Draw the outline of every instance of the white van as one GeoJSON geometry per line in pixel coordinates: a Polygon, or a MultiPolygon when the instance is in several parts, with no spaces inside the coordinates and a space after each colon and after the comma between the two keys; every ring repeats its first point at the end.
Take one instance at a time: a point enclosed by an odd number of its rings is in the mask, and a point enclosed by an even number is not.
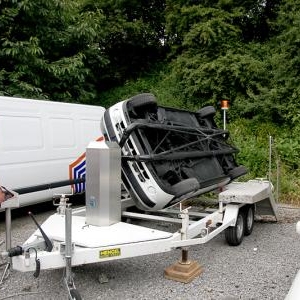
{"type": "MultiPolygon", "coordinates": [[[[15,190],[58,182],[71,180],[85,175],[84,153],[89,142],[101,138],[100,121],[105,110],[103,107],[68,103],[7,97],[0,96],[0,184],[10,189],[15,190]]],[[[20,193],[20,207],[52,199],[54,194],[67,193],[72,193],[71,185],[23,194],[20,193]]],[[[80,192],[79,188],[74,192],[80,192]]]]}

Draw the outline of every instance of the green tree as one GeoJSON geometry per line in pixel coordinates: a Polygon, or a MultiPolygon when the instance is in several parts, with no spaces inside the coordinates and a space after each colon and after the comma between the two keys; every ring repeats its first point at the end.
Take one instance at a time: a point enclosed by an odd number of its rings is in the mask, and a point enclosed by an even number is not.
{"type": "Polygon", "coordinates": [[[105,53],[104,57],[109,62],[107,65],[95,64],[93,60],[89,65],[97,82],[97,87],[99,91],[103,91],[115,86],[123,83],[128,79],[136,78],[143,72],[150,69],[154,63],[163,58],[164,54],[164,48],[160,40],[164,37],[164,1],[160,0],[143,1],[137,0],[112,1],[94,0],[85,2],[85,9],[91,11],[98,9],[102,11],[105,17],[105,21],[102,25],[101,31],[104,33],[98,41],[101,48],[105,53]]]}
{"type": "Polygon", "coordinates": [[[278,33],[268,42],[269,50],[271,77],[269,89],[264,94],[263,100],[267,99],[277,107],[281,117],[285,123],[294,126],[298,126],[300,129],[300,114],[299,116],[300,106],[299,102],[300,94],[300,0],[295,1],[287,0],[282,2],[276,23],[278,33]]]}
{"type": "Polygon", "coordinates": [[[164,36],[164,1],[159,0],[145,1],[133,0],[129,1],[53,0],[39,0],[35,1],[25,0],[4,1],[1,2],[0,30],[0,41],[1,45],[0,56],[0,90],[2,94],[38,98],[49,98],[61,101],[92,102],[96,101],[98,93],[111,87],[124,82],[129,78],[135,78],[142,72],[150,68],[156,61],[162,57],[164,49],[161,40],[164,36]]]}
{"type": "Polygon", "coordinates": [[[269,54],[270,49],[268,42],[278,30],[274,24],[278,10],[278,1],[227,1],[190,1],[186,2],[180,1],[169,1],[166,28],[171,37],[170,41],[173,48],[173,55],[176,54],[173,63],[173,78],[178,82],[184,98],[198,106],[209,105],[218,105],[220,100],[225,98],[230,100],[235,110],[233,113],[248,117],[261,116],[271,119],[277,119],[277,108],[275,103],[274,109],[270,109],[271,98],[263,99],[271,83],[271,75],[269,71],[273,68],[269,54]]]}
{"type": "Polygon", "coordinates": [[[49,98],[60,101],[84,101],[94,93],[93,88],[86,84],[86,79],[89,72],[84,63],[85,53],[95,47],[93,41],[97,34],[103,18],[100,11],[81,13],[79,2],[54,0],[16,1],[2,1],[0,22],[1,26],[0,75],[0,89],[2,94],[9,95],[19,95],[24,97],[43,98],[49,98]]]}

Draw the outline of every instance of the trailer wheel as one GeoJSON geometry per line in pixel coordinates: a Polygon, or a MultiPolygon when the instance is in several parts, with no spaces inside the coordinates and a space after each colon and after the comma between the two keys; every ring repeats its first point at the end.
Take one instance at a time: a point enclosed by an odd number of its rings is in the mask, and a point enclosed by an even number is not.
{"type": "Polygon", "coordinates": [[[236,225],[234,226],[228,227],[225,231],[225,237],[228,244],[232,246],[236,246],[240,244],[241,244],[242,241],[244,236],[245,226],[244,213],[243,215],[242,211],[239,211],[236,222],[236,225]]]}
{"type": "Polygon", "coordinates": [[[74,289],[70,289],[70,293],[71,297],[72,300],[82,300],[82,298],[78,291],[77,290],[73,288],[74,289]]]}
{"type": "Polygon", "coordinates": [[[249,236],[252,233],[254,225],[254,206],[252,205],[248,205],[250,206],[246,206],[244,211],[245,217],[245,227],[244,234],[245,236],[249,236]]]}

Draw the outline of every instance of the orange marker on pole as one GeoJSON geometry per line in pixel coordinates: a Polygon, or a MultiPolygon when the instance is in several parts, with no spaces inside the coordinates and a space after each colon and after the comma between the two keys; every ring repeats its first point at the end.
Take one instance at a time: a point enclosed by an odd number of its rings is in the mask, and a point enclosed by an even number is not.
{"type": "Polygon", "coordinates": [[[224,100],[226,99],[222,100],[221,101],[221,108],[223,111],[223,129],[226,130],[226,110],[230,109],[229,108],[229,100],[224,100]]]}
{"type": "Polygon", "coordinates": [[[229,100],[221,100],[221,108],[222,110],[226,110],[229,109],[229,100]]]}

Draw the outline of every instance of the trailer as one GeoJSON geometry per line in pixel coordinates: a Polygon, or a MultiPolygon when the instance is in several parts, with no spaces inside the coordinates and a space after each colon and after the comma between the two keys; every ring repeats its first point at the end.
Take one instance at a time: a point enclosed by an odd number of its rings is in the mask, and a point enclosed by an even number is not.
{"type": "Polygon", "coordinates": [[[11,208],[19,206],[18,195],[2,203],[2,207],[6,212],[6,242],[7,250],[1,255],[7,259],[7,267],[22,272],[34,272],[34,277],[38,276],[41,270],[65,268],[65,281],[69,299],[82,299],[76,287],[72,273],[72,267],[158,253],[169,252],[175,249],[181,249],[181,257],[179,261],[165,269],[165,278],[188,283],[202,272],[202,267],[196,262],[188,259],[188,246],[206,243],[223,231],[229,245],[236,246],[242,242],[243,237],[251,234],[254,224],[254,214],[265,215],[272,215],[277,220],[276,202],[273,197],[271,181],[261,179],[252,180],[245,182],[233,182],[222,188],[219,192],[216,200],[217,206],[213,208],[207,208],[203,211],[194,211],[191,206],[184,205],[184,202],[155,212],[140,211],[134,212],[127,209],[133,206],[132,199],[121,192],[121,154],[120,147],[114,142],[101,141],[91,142],[86,150],[86,205],[80,208],[72,209],[66,195],[61,195],[59,204],[56,213],[50,216],[43,224],[39,225],[32,214],[30,214],[38,229],[20,246],[11,247],[10,230],[11,223],[10,212],[11,208]],[[159,222],[169,222],[178,224],[179,229],[174,232],[159,230],[149,224],[159,222]],[[139,224],[132,224],[126,219],[148,220],[139,224]]]}

